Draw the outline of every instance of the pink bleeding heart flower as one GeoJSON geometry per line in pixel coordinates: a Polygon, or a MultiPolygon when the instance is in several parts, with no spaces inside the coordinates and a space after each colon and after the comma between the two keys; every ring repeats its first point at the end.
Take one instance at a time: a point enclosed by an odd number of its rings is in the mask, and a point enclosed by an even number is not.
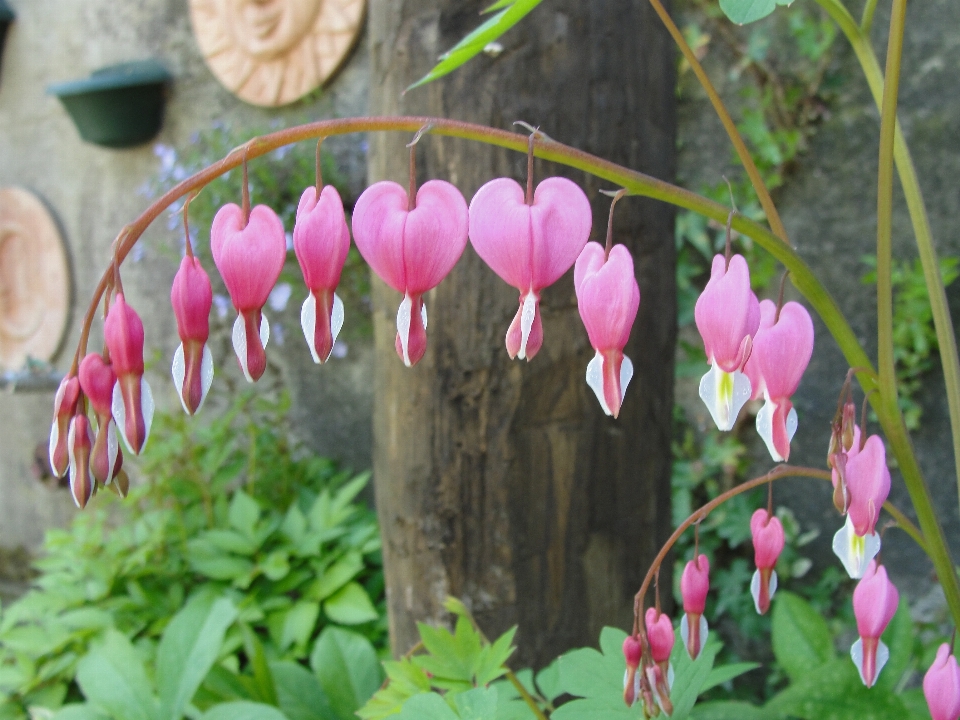
{"type": "Polygon", "coordinates": [[[756,427],[775,462],[786,462],[789,457],[791,440],[797,429],[797,414],[790,399],[795,392],[812,355],[814,340],[814,328],[809,312],[797,302],[788,302],[781,308],[778,319],[776,305],[771,301],[765,300],[760,303],[761,323],[752,343],[752,351],[744,369],[752,385],[752,398],[764,398],[765,402],[757,416],[756,427]]]}
{"type": "Polygon", "coordinates": [[[123,458],[116,433],[116,427],[112,412],[112,400],[117,378],[112,366],[99,353],[88,353],[79,366],[79,378],[82,390],[89,400],[97,418],[97,431],[90,458],[90,469],[95,480],[102,485],[109,485],[122,467],[123,458]]]}
{"type": "Polygon", "coordinates": [[[875,527],[881,507],[889,495],[891,481],[889,471],[886,464],[885,447],[881,438],[875,435],[869,437],[860,449],[860,432],[858,427],[854,433],[855,440],[846,457],[845,466],[846,485],[849,496],[849,506],[845,524],[834,536],[833,549],[844,565],[851,578],[860,578],[867,564],[879,553],[881,542],[875,527]]]}
{"type": "Polygon", "coordinates": [[[344,320],[343,303],[335,293],[350,246],[350,235],[345,218],[342,201],[335,187],[328,185],[321,190],[318,198],[316,188],[312,186],[305,189],[300,199],[293,236],[294,247],[309,293],[302,306],[301,325],[315,364],[328,360],[344,320]]]}
{"type": "Polygon", "coordinates": [[[209,317],[213,299],[211,283],[198,258],[189,254],[183,258],[172,285],[170,298],[176,320],[181,343],[175,352],[172,367],[172,376],[183,408],[190,415],[195,414],[200,408],[212,385],[214,370],[212,355],[207,343],[209,336],[209,317]]]}
{"type": "Polygon", "coordinates": [[[224,281],[238,315],[233,328],[233,345],[244,375],[249,382],[259,380],[266,368],[265,348],[269,339],[269,323],[263,314],[262,309],[281,272],[286,256],[286,238],[282,222],[273,210],[263,205],[254,206],[249,215],[249,221],[245,223],[242,209],[234,204],[227,204],[216,213],[211,230],[211,250],[216,265],[224,281]]]}
{"type": "Polygon", "coordinates": [[[719,254],[714,257],[710,280],[695,304],[695,322],[704,342],[707,359],[712,368],[701,379],[699,393],[719,429],[725,432],[732,429],[742,407],[749,399],[752,393],[750,380],[742,371],[751,354],[753,337],[757,333],[760,323],[760,311],[759,302],[750,287],[749,267],[742,255],[733,255],[728,264],[724,256],[719,254]]]}
{"type": "Polygon", "coordinates": [[[51,469],[56,477],[63,477],[67,472],[69,467],[68,444],[68,429],[72,418],[76,412],[77,406],[81,391],[79,379],[76,375],[68,375],[61,382],[55,395],[54,402],[54,412],[49,441],[49,460],[51,469]]]}
{"type": "Polygon", "coordinates": [[[589,239],[592,223],[592,214],[589,202],[580,187],[566,178],[554,177],[543,180],[537,187],[530,206],[525,201],[524,189],[514,180],[505,177],[491,180],[479,189],[470,204],[470,240],[477,253],[502,279],[520,291],[520,307],[507,332],[506,345],[511,358],[532,359],[541,347],[543,338],[539,301],[542,289],[555,282],[573,265],[589,239]]]}
{"type": "Polygon", "coordinates": [[[604,248],[599,243],[591,242],[584,247],[575,264],[574,281],[580,315],[596,354],[587,367],[586,376],[587,383],[594,391],[605,413],[617,417],[628,385],[633,375],[633,363],[623,353],[639,308],[640,296],[631,255],[624,245],[615,245],[606,258],[604,248]]]}
{"type": "Polygon", "coordinates": [[[935,660],[925,675],[923,681],[923,691],[933,720],[958,720],[960,716],[960,670],[956,659],[951,653],[951,646],[944,642],[938,649],[935,660]]]}
{"type": "Polygon", "coordinates": [[[667,714],[672,714],[673,707],[670,698],[674,675],[673,669],[669,661],[675,641],[675,633],[669,616],[660,612],[656,607],[647,608],[644,619],[648,642],[650,646],[652,659],[655,664],[647,667],[647,679],[654,691],[656,701],[667,714]]]}
{"type": "Polygon", "coordinates": [[[706,597],[709,590],[709,575],[710,563],[705,555],[700,554],[686,564],[681,577],[681,592],[685,614],[681,621],[680,628],[681,636],[686,646],[691,659],[697,659],[706,642],[708,634],[708,625],[704,615],[706,597]]]}
{"type": "Polygon", "coordinates": [[[91,474],[90,463],[92,449],[94,440],[89,421],[82,409],[70,421],[68,433],[69,481],[71,495],[78,508],[83,509],[95,491],[95,482],[91,474]]]}
{"type": "Polygon", "coordinates": [[[751,518],[750,525],[755,554],[756,569],[751,582],[751,592],[755,602],[755,608],[759,614],[764,614],[768,611],[771,600],[777,589],[777,575],[774,568],[785,544],[784,530],[781,521],[775,516],[770,514],[767,509],[762,508],[755,511],[751,518]]]}
{"type": "Polygon", "coordinates": [[[624,641],[622,647],[626,663],[626,669],[624,677],[624,701],[628,707],[632,706],[636,701],[640,693],[640,676],[637,672],[642,658],[642,645],[635,636],[628,636],[624,641]]]}
{"type": "Polygon", "coordinates": [[[117,379],[112,396],[112,413],[122,438],[130,451],[136,455],[140,453],[147,440],[152,422],[155,407],[150,387],[143,375],[144,371],[143,357],[144,331],[142,322],[135,310],[126,303],[122,293],[117,293],[104,323],[104,338],[117,379]]]}
{"type": "Polygon", "coordinates": [[[880,638],[884,631],[896,612],[899,600],[898,591],[888,578],[885,568],[877,565],[876,561],[872,560],[853,593],[853,606],[860,638],[851,646],[851,656],[860,673],[861,679],[867,687],[873,687],[878,675],[889,658],[889,650],[880,638]]]}
{"type": "Polygon", "coordinates": [[[377,275],[389,286],[404,295],[398,311],[396,347],[397,353],[408,367],[417,363],[425,354],[427,317],[422,295],[437,286],[452,269],[466,247],[468,222],[466,202],[458,189],[446,181],[432,180],[423,184],[417,192],[415,206],[411,207],[407,191],[398,184],[390,181],[381,181],[366,189],[357,201],[353,216],[354,237],[358,250],[377,275]]]}

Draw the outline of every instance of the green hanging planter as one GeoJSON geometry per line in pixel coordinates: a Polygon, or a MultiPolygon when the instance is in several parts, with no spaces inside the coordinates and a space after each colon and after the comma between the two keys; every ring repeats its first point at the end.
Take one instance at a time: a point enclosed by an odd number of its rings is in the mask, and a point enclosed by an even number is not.
{"type": "Polygon", "coordinates": [[[4,0],[0,0],[0,59],[2,59],[4,44],[8,28],[14,20],[15,16],[12,10],[4,0]]]}
{"type": "Polygon", "coordinates": [[[172,76],[163,65],[153,59],[112,65],[93,72],[89,78],[49,85],[47,92],[58,97],[73,120],[84,141],[107,147],[120,148],[135,146],[149,141],[159,132],[162,122],[167,84],[172,80],[172,76]]]}

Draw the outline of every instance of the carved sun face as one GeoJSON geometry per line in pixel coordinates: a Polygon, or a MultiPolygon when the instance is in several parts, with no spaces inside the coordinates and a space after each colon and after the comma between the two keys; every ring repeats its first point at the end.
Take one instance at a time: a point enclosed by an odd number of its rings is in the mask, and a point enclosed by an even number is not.
{"type": "Polygon", "coordinates": [[[190,0],[191,14],[195,35],[208,65],[216,77],[229,89],[246,102],[263,106],[279,106],[293,102],[326,82],[339,68],[356,41],[362,24],[365,0],[190,0]]]}

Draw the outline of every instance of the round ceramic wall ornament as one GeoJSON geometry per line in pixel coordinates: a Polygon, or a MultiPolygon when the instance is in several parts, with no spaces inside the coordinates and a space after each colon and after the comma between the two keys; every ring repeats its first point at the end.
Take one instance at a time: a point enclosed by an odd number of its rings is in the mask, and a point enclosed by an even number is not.
{"type": "Polygon", "coordinates": [[[44,204],[33,194],[21,188],[0,188],[0,370],[18,370],[24,367],[28,357],[37,360],[50,360],[58,348],[66,326],[70,295],[68,268],[63,240],[56,223],[44,204]]]}
{"type": "Polygon", "coordinates": [[[256,105],[274,107],[292,103],[327,82],[343,64],[359,37],[364,18],[365,0],[190,0],[191,16],[195,35],[208,66],[222,84],[243,100],[256,105]]]}

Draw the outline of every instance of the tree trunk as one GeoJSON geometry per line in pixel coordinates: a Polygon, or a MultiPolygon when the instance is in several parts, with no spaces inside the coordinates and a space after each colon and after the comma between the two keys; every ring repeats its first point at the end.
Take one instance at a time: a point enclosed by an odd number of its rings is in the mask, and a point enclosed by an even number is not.
{"type": "MultiPolygon", "coordinates": [[[[519,624],[517,663],[541,666],[571,646],[595,644],[602,625],[630,626],[633,594],[670,528],[669,475],[676,328],[674,214],[670,206],[629,197],[618,204],[614,237],[633,252],[641,294],[640,312],[626,350],[636,368],[618,421],[606,418],[583,376],[593,353],[578,313],[571,272],[544,292],[541,304],[545,344],[531,363],[509,360],[503,338],[518,307],[518,294],[487,268],[469,246],[451,275],[425,298],[429,313],[428,351],[417,367],[405,368],[393,349],[399,295],[375,280],[374,297],[376,363],[374,416],[374,467],[378,511],[382,526],[391,639],[394,653],[403,653],[417,641],[415,622],[444,623],[443,599],[449,594],[463,598],[490,637],[519,624]]],[[[489,0],[370,0],[371,114],[441,115],[506,128],[523,119],[558,140],[660,178],[673,178],[675,135],[675,58],[672,43],[645,0],[549,0],[503,37],[499,56],[483,55],[445,78],[401,96],[403,90],[429,70],[439,56],[479,23],[489,0]]],[[[525,182],[525,156],[462,140],[426,136],[418,145],[418,179],[441,178],[458,185],[468,202],[482,183],[502,175],[525,182]]],[[[393,179],[406,186],[408,136],[378,134],[370,136],[369,180],[393,179]]],[[[581,172],[537,162],[537,180],[563,173],[584,187],[595,211],[592,239],[603,242],[610,200],[597,191],[610,186],[581,172]]]]}

